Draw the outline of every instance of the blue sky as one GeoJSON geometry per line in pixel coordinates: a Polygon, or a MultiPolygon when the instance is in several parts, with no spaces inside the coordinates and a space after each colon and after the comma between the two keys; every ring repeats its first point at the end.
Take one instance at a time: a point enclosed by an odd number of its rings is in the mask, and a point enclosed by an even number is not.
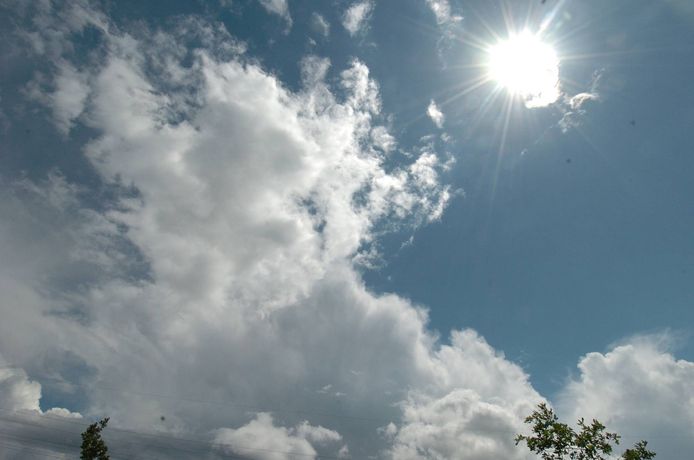
{"type": "Polygon", "coordinates": [[[567,419],[596,417],[624,436],[625,444],[648,438],[661,459],[677,459],[694,447],[694,329],[694,158],[692,154],[694,8],[685,0],[643,1],[269,0],[131,2],[2,0],[0,107],[0,407],[0,459],[75,454],[74,438],[89,420],[111,416],[110,441],[115,457],[140,449],[157,458],[335,458],[533,458],[512,440],[535,403],[548,400],[567,419]],[[526,51],[532,46],[556,55],[557,63],[526,51]],[[531,44],[515,38],[527,29],[531,44]],[[167,442],[146,444],[147,434],[167,442]],[[498,52],[508,38],[512,53],[498,52]],[[548,77],[549,85],[528,89],[548,77]]]}

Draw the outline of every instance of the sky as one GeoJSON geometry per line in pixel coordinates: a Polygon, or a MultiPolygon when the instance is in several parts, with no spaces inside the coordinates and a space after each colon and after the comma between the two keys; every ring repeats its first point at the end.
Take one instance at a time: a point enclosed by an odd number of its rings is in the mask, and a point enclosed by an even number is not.
{"type": "Polygon", "coordinates": [[[622,449],[645,438],[661,460],[684,460],[694,449],[694,161],[690,130],[694,123],[694,7],[688,0],[513,0],[175,0],[164,2],[117,0],[0,0],[0,459],[75,458],[85,426],[109,416],[105,437],[113,458],[241,459],[534,459],[513,437],[528,430],[522,421],[541,401],[550,404],[565,421],[597,418],[622,436],[622,449]]]}

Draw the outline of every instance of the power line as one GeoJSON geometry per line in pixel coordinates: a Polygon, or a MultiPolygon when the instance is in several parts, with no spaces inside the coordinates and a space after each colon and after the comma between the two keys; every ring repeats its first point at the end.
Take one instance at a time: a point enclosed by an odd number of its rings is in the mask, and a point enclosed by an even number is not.
{"type": "MultiPolygon", "coordinates": [[[[111,427],[110,431],[136,436],[155,439],[169,442],[174,441],[181,442],[185,445],[172,446],[171,444],[153,446],[182,451],[193,454],[198,454],[203,450],[210,452],[222,457],[240,460],[246,459],[237,451],[262,452],[282,454],[292,457],[305,457],[336,460],[340,458],[335,456],[306,454],[295,452],[250,447],[225,443],[218,443],[158,433],[149,433],[140,431],[111,427]],[[225,446],[237,452],[237,456],[223,449],[225,446]]],[[[74,436],[74,432],[55,427],[46,426],[33,421],[4,417],[0,416],[0,420],[21,425],[28,425],[40,428],[68,433],[74,436]]],[[[85,427],[86,423],[47,415],[42,415],[47,419],[59,422],[85,427]]],[[[486,429],[484,430],[476,430],[472,432],[485,433],[515,433],[514,431],[497,429],[486,429]]],[[[34,438],[24,439],[0,431],[0,436],[29,442],[37,440],[34,438]]],[[[73,446],[42,440],[42,442],[56,445],[66,448],[77,448],[73,446]]],[[[653,439],[661,437],[675,438],[679,436],[663,436],[649,437],[653,439]]],[[[625,439],[630,436],[620,436],[625,439]]],[[[12,411],[0,409],[6,412],[12,411]]]]}
{"type": "MultiPolygon", "coordinates": [[[[34,374],[28,377],[37,380],[43,380],[86,388],[97,388],[112,392],[145,396],[155,399],[164,399],[187,402],[190,403],[232,407],[259,412],[266,412],[282,414],[307,415],[329,418],[340,419],[364,422],[371,422],[387,424],[394,421],[391,419],[355,415],[338,414],[326,412],[320,412],[301,409],[286,409],[267,407],[263,407],[251,404],[246,404],[234,402],[227,400],[208,400],[196,398],[181,397],[177,396],[151,392],[145,392],[128,389],[120,389],[100,384],[91,385],[83,383],[69,382],[64,379],[38,374],[34,374]]],[[[20,367],[12,367],[8,366],[0,368],[17,369],[24,369],[20,367]]]]}
{"type": "Polygon", "coordinates": [[[56,458],[64,460],[65,456],[62,454],[56,454],[53,452],[49,452],[35,448],[29,447],[22,445],[21,446],[14,444],[4,442],[0,440],[0,445],[7,449],[14,449],[19,450],[23,452],[30,451],[34,453],[34,455],[39,455],[43,457],[50,458],[56,458]]]}
{"type": "MultiPolygon", "coordinates": [[[[200,447],[204,447],[208,450],[213,450],[220,448],[228,447],[234,450],[285,454],[290,456],[334,460],[339,460],[342,458],[336,456],[307,454],[295,452],[251,447],[227,443],[211,442],[171,435],[156,433],[150,433],[139,431],[113,427],[109,427],[109,430],[136,436],[152,438],[169,441],[181,441],[185,443],[197,444],[200,447]]],[[[75,434],[74,432],[59,428],[42,425],[35,421],[21,420],[0,416],[0,420],[3,420],[7,422],[33,426],[38,428],[52,430],[70,434],[75,434]]],[[[73,424],[82,427],[86,427],[85,423],[44,415],[43,417],[59,422],[73,424]]],[[[223,453],[217,452],[217,454],[230,458],[241,459],[245,458],[225,452],[223,453]]],[[[187,450],[194,454],[196,451],[187,450]]],[[[0,411],[8,412],[1,408],[0,411]]]]}
{"type": "MultiPolygon", "coordinates": [[[[32,426],[39,429],[65,433],[75,436],[80,434],[53,426],[42,425],[35,421],[14,419],[0,416],[0,420],[21,425],[32,426]]],[[[109,427],[109,431],[114,431],[131,435],[153,437],[150,434],[136,431],[109,427]]],[[[58,422],[68,423],[82,427],[86,427],[88,425],[74,421],[45,416],[45,417],[58,422]]],[[[194,450],[182,448],[181,446],[172,447],[165,445],[158,446],[159,447],[179,450],[183,450],[190,453],[199,453],[201,449],[194,450]]],[[[187,440],[184,438],[178,438],[171,436],[157,436],[168,441],[173,440],[204,443],[203,441],[187,440]]],[[[67,444],[62,444],[41,439],[41,442],[55,444],[61,447],[72,448],[78,448],[67,444]]],[[[229,458],[240,459],[244,458],[231,455],[222,455],[229,458]]],[[[36,441],[36,438],[31,438],[24,441],[36,441]]],[[[0,437],[5,432],[0,431],[0,437]]],[[[12,435],[4,435],[7,437],[12,435]]],[[[208,447],[207,443],[204,447],[208,447]]]]}
{"type": "MultiPolygon", "coordinates": [[[[38,443],[52,445],[58,448],[65,449],[79,449],[79,446],[70,445],[53,441],[43,439],[35,437],[29,436],[21,436],[11,433],[0,431],[0,437],[13,440],[27,442],[33,442],[36,446],[38,443]]],[[[36,449],[33,446],[32,449],[36,449]]]]}
{"type": "MultiPolygon", "coordinates": [[[[243,407],[250,409],[254,408],[259,412],[291,413],[295,414],[314,415],[352,420],[373,421],[392,423],[393,420],[343,415],[331,414],[300,410],[277,410],[266,408],[259,408],[255,406],[235,403],[226,403],[230,406],[243,407]]],[[[638,435],[628,433],[619,435],[621,439],[642,439],[647,436],[650,439],[668,439],[687,438],[690,436],[680,435],[668,435],[648,436],[645,434],[638,435]]],[[[517,430],[513,430],[498,428],[486,428],[484,429],[469,429],[468,432],[482,434],[494,433],[507,434],[514,436],[519,432],[517,430]]],[[[169,436],[164,434],[140,432],[121,428],[110,428],[110,430],[127,432],[133,434],[138,434],[142,436],[169,436]]],[[[71,423],[76,423],[87,426],[79,422],[66,419],[62,417],[56,417],[44,413],[43,417],[60,422],[71,423]]],[[[112,389],[112,391],[127,393],[131,393],[146,396],[150,393],[133,392],[126,390],[122,390],[112,389]]],[[[216,402],[210,401],[199,401],[191,400],[191,402],[198,402],[208,404],[221,404],[225,401],[216,402]]],[[[202,441],[186,438],[173,438],[183,440],[188,439],[192,442],[202,442],[202,441]]],[[[0,412],[12,412],[7,409],[0,407],[0,412]]],[[[178,399],[172,396],[161,395],[166,398],[178,399]]],[[[56,381],[65,382],[59,379],[51,379],[56,381]]],[[[85,384],[76,386],[87,386],[85,384]]],[[[187,400],[182,398],[178,400],[187,400]]],[[[323,458],[332,458],[323,456],[323,458]]]]}
{"type": "MultiPolygon", "coordinates": [[[[233,402],[228,400],[208,400],[192,398],[185,398],[159,393],[120,389],[113,387],[98,384],[93,386],[104,390],[119,393],[146,396],[155,399],[164,399],[216,406],[224,405],[223,406],[239,408],[256,412],[265,412],[281,414],[288,414],[323,417],[337,419],[388,424],[394,422],[393,419],[359,416],[312,411],[300,409],[296,410],[288,409],[280,409],[233,402]]],[[[66,380],[39,374],[35,374],[34,378],[66,384],[84,388],[92,388],[89,384],[67,382],[66,380]]],[[[518,433],[514,430],[498,429],[488,429],[484,430],[470,430],[482,434],[490,432],[499,433],[506,433],[514,436],[518,433]]],[[[626,439],[642,439],[643,436],[639,436],[631,434],[625,434],[620,437],[626,439]]],[[[674,435],[670,436],[664,435],[652,437],[650,439],[678,437],[688,437],[674,435]]],[[[6,368],[11,369],[23,369],[20,367],[0,366],[0,369],[6,368]]]]}
{"type": "MultiPolygon", "coordinates": [[[[242,459],[245,457],[239,456],[238,451],[275,453],[282,454],[292,457],[309,457],[313,458],[314,454],[304,454],[295,452],[270,449],[256,448],[245,446],[226,443],[218,443],[205,441],[177,436],[155,433],[150,433],[119,428],[111,428],[111,431],[147,438],[152,438],[169,442],[173,441],[184,442],[183,446],[172,446],[168,444],[160,447],[179,450],[194,454],[199,453],[201,450],[214,451],[218,456],[235,459],[242,459]],[[218,449],[228,447],[233,450],[237,451],[238,456],[223,450],[218,449]]],[[[73,432],[54,427],[43,426],[31,421],[11,419],[4,417],[0,417],[0,419],[20,424],[30,425],[46,429],[59,431],[74,434],[73,432]]],[[[43,416],[49,419],[63,423],[79,425],[84,428],[85,423],[49,416],[43,416]]],[[[472,432],[487,433],[492,432],[509,434],[516,433],[510,430],[488,429],[484,430],[475,430],[472,432]]],[[[336,460],[341,457],[315,454],[315,458],[336,460]]]]}
{"type": "MultiPolygon", "coordinates": [[[[199,404],[218,405],[241,408],[258,412],[265,412],[315,416],[358,421],[368,421],[380,423],[393,423],[392,419],[357,416],[302,410],[279,409],[232,402],[227,400],[209,400],[189,398],[182,398],[165,394],[132,390],[124,390],[99,384],[94,387],[119,393],[139,395],[153,398],[168,399],[199,404]]],[[[195,443],[204,443],[209,446],[215,447],[215,443],[210,443],[193,439],[153,433],[138,432],[133,430],[114,428],[111,429],[141,436],[147,436],[173,439],[195,443]]],[[[485,428],[481,429],[468,430],[468,432],[482,434],[495,433],[508,434],[514,437],[518,432],[514,430],[485,428]]],[[[91,386],[83,383],[74,383],[53,377],[35,374],[34,378],[86,388],[91,388],[91,386]]],[[[686,438],[690,436],[680,435],[660,435],[658,436],[645,436],[651,439],[668,439],[686,438]]],[[[620,435],[620,439],[643,439],[644,435],[627,434],[620,435]]],[[[0,369],[24,369],[17,366],[0,366],[0,369]]],[[[44,415],[44,417],[63,422],[69,422],[63,419],[44,415]]],[[[329,459],[336,459],[339,457],[323,456],[317,457],[329,459]]],[[[240,449],[254,449],[235,446],[240,449]]],[[[278,453],[291,454],[287,452],[275,452],[278,453]]]]}
{"type": "MultiPolygon", "coordinates": [[[[28,436],[22,437],[0,431],[0,438],[5,438],[30,443],[33,445],[42,444],[51,444],[62,450],[67,449],[79,449],[78,447],[45,440],[44,438],[28,436]]],[[[125,449],[118,448],[114,449],[112,444],[109,454],[113,460],[122,459],[135,458],[131,448],[129,453],[124,452],[125,449]]],[[[203,449],[194,449],[178,446],[174,447],[162,445],[157,445],[156,448],[167,448],[171,450],[183,451],[192,454],[200,454],[203,449]]],[[[223,452],[217,452],[216,455],[223,457],[239,460],[247,460],[243,457],[236,456],[223,452]]],[[[146,458],[155,458],[148,454],[142,454],[141,452],[137,454],[137,459],[146,458]]],[[[40,429],[43,429],[66,432],[62,430],[45,426],[40,429]]],[[[23,448],[30,449],[32,448],[23,446],[23,448]]],[[[18,421],[15,423],[23,423],[18,421]]]]}

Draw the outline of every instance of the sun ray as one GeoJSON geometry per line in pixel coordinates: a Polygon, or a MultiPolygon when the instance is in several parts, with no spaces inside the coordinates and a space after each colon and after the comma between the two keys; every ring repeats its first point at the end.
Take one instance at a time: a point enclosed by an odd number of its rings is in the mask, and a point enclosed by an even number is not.
{"type": "Polygon", "coordinates": [[[514,20],[514,15],[512,14],[511,7],[508,2],[504,1],[501,4],[502,17],[505,25],[506,31],[513,31],[518,30],[515,25],[514,20]]]}
{"type": "Polygon", "coordinates": [[[490,219],[493,211],[502,157],[504,152],[514,101],[510,96],[505,99],[505,105],[503,111],[504,114],[502,124],[501,134],[499,142],[499,146],[496,155],[492,179],[490,199],[487,217],[487,223],[490,219]]]}
{"type": "Polygon", "coordinates": [[[404,23],[408,24],[419,30],[419,32],[431,38],[436,38],[440,37],[441,32],[437,26],[433,25],[428,21],[423,20],[414,18],[408,15],[405,15],[401,13],[400,18],[396,17],[392,19],[396,20],[400,20],[404,23]]]}
{"type": "MultiPolygon", "coordinates": [[[[488,40],[466,31],[463,31],[460,38],[458,39],[461,44],[471,47],[483,52],[488,48],[488,40]]],[[[497,34],[493,34],[495,37],[495,39],[502,40],[497,34]]]]}
{"type": "Polygon", "coordinates": [[[538,30],[538,34],[543,35],[550,26],[554,21],[557,15],[562,9],[567,0],[561,0],[555,4],[545,16],[542,21],[538,30]]]}
{"type": "Polygon", "coordinates": [[[448,98],[440,102],[440,104],[442,107],[453,102],[454,101],[487,84],[491,82],[491,81],[487,76],[483,76],[472,80],[471,84],[470,84],[460,91],[454,94],[448,98]]]}
{"type": "MultiPolygon", "coordinates": [[[[670,51],[674,48],[670,46],[665,46],[661,47],[655,47],[643,48],[628,50],[620,50],[588,53],[576,54],[569,54],[562,56],[562,60],[567,62],[576,61],[594,60],[598,58],[608,57],[612,58],[617,57],[633,57],[650,53],[662,52],[667,50],[670,51]]],[[[692,49],[694,47],[690,47],[687,49],[692,49]]]]}
{"type": "Polygon", "coordinates": [[[453,70],[478,70],[483,69],[487,67],[487,64],[482,62],[474,62],[476,63],[450,65],[449,64],[448,69],[453,70]]]}
{"type": "Polygon", "coordinates": [[[498,86],[489,92],[476,111],[471,121],[467,127],[468,131],[466,135],[471,136],[475,134],[479,128],[483,120],[491,108],[495,106],[496,102],[502,93],[502,89],[498,86]]]}
{"type": "Polygon", "coordinates": [[[475,18],[475,23],[481,25],[482,27],[491,38],[497,41],[502,39],[502,36],[486,21],[482,15],[477,12],[471,5],[469,11],[475,18]]]}
{"type": "MultiPolygon", "coordinates": [[[[438,91],[432,94],[430,98],[436,100],[439,106],[442,108],[454,101],[485,85],[491,83],[487,75],[481,75],[458,84],[438,91]],[[443,96],[452,93],[454,94],[441,99],[443,96]]],[[[426,117],[426,112],[422,112],[411,119],[402,121],[404,127],[409,126],[426,117]]],[[[426,103],[427,100],[423,100],[422,104],[426,103]]]]}
{"type": "MultiPolygon", "coordinates": [[[[499,146],[497,153],[497,157],[499,158],[503,155],[509,128],[510,120],[514,102],[512,98],[508,97],[505,104],[503,122],[499,146]]],[[[498,162],[497,164],[497,174],[498,172],[498,162]]]]}
{"type": "MultiPolygon", "coordinates": [[[[614,13],[623,8],[623,7],[615,3],[612,4],[605,2],[606,9],[602,11],[600,15],[596,15],[590,18],[582,20],[579,26],[568,28],[564,34],[554,34],[554,43],[560,46],[572,39],[579,33],[592,27],[599,21],[611,17],[614,13]]],[[[565,0],[564,0],[557,5],[557,14],[559,11],[560,7],[562,7],[565,0]]]]}

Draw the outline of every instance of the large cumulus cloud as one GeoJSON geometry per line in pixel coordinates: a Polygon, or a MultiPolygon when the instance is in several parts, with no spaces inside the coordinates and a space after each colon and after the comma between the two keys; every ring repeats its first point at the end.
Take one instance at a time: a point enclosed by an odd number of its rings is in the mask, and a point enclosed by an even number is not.
{"type": "Polygon", "coordinates": [[[214,400],[292,410],[310,408],[318,398],[327,413],[341,413],[343,401],[365,408],[381,401],[377,415],[387,418],[398,412],[389,405],[399,400],[412,381],[428,378],[430,350],[436,339],[425,329],[426,312],[395,296],[376,297],[366,291],[351,261],[369,248],[382,222],[416,225],[439,217],[450,195],[438,179],[439,162],[429,153],[425,161],[386,167],[386,159],[392,152],[392,138],[378,122],[381,110],[377,84],[358,60],[339,72],[339,86],[331,88],[323,81],[328,61],[306,58],[303,71],[311,86],[293,93],[242,53],[244,49],[219,27],[181,18],[167,30],[124,32],[83,2],[56,8],[49,2],[28,9],[33,16],[25,32],[37,57],[48,58],[49,67],[31,81],[31,100],[47,106],[59,131],[66,136],[77,122],[89,127],[95,133],[82,148],[86,159],[115,197],[90,208],[86,203],[90,191],[68,181],[58,170],[44,180],[7,181],[4,190],[12,198],[3,209],[4,221],[15,224],[3,227],[3,252],[16,263],[3,279],[18,295],[2,299],[2,313],[15,321],[3,323],[2,346],[10,361],[44,378],[43,383],[56,398],[81,393],[85,415],[111,414],[113,423],[138,428],[211,432],[218,427],[247,425],[248,413],[237,407],[226,412],[212,406],[202,416],[200,402],[214,400]],[[86,28],[100,32],[99,59],[85,61],[75,54],[70,42],[86,28]],[[68,90],[81,96],[65,106],[64,69],[76,76],[68,90]],[[179,44],[192,36],[205,46],[191,49],[179,44]],[[21,257],[25,247],[36,247],[37,257],[21,257]],[[60,21],[78,10],[80,21],[60,21]],[[327,385],[335,390],[327,396],[316,392],[327,385]],[[183,395],[193,404],[173,404],[183,395]],[[125,389],[115,399],[112,388],[125,389]]]}
{"type": "Polygon", "coordinates": [[[450,346],[442,346],[436,354],[435,360],[439,367],[439,379],[436,385],[412,391],[403,405],[403,422],[400,427],[390,426],[385,431],[393,440],[392,457],[398,459],[433,458],[489,459],[494,458],[527,458],[527,451],[515,446],[513,440],[514,434],[523,431],[522,420],[542,398],[532,388],[525,373],[517,366],[508,361],[473,331],[453,332],[450,346]]]}
{"type": "Polygon", "coordinates": [[[570,419],[585,418],[596,418],[623,436],[623,444],[630,445],[641,439],[649,440],[649,444],[658,454],[658,458],[682,458],[683,452],[691,452],[694,430],[694,363],[675,359],[669,350],[673,339],[666,334],[636,337],[616,346],[606,353],[589,353],[580,360],[578,366],[579,374],[569,382],[560,398],[561,411],[570,419]]]}

